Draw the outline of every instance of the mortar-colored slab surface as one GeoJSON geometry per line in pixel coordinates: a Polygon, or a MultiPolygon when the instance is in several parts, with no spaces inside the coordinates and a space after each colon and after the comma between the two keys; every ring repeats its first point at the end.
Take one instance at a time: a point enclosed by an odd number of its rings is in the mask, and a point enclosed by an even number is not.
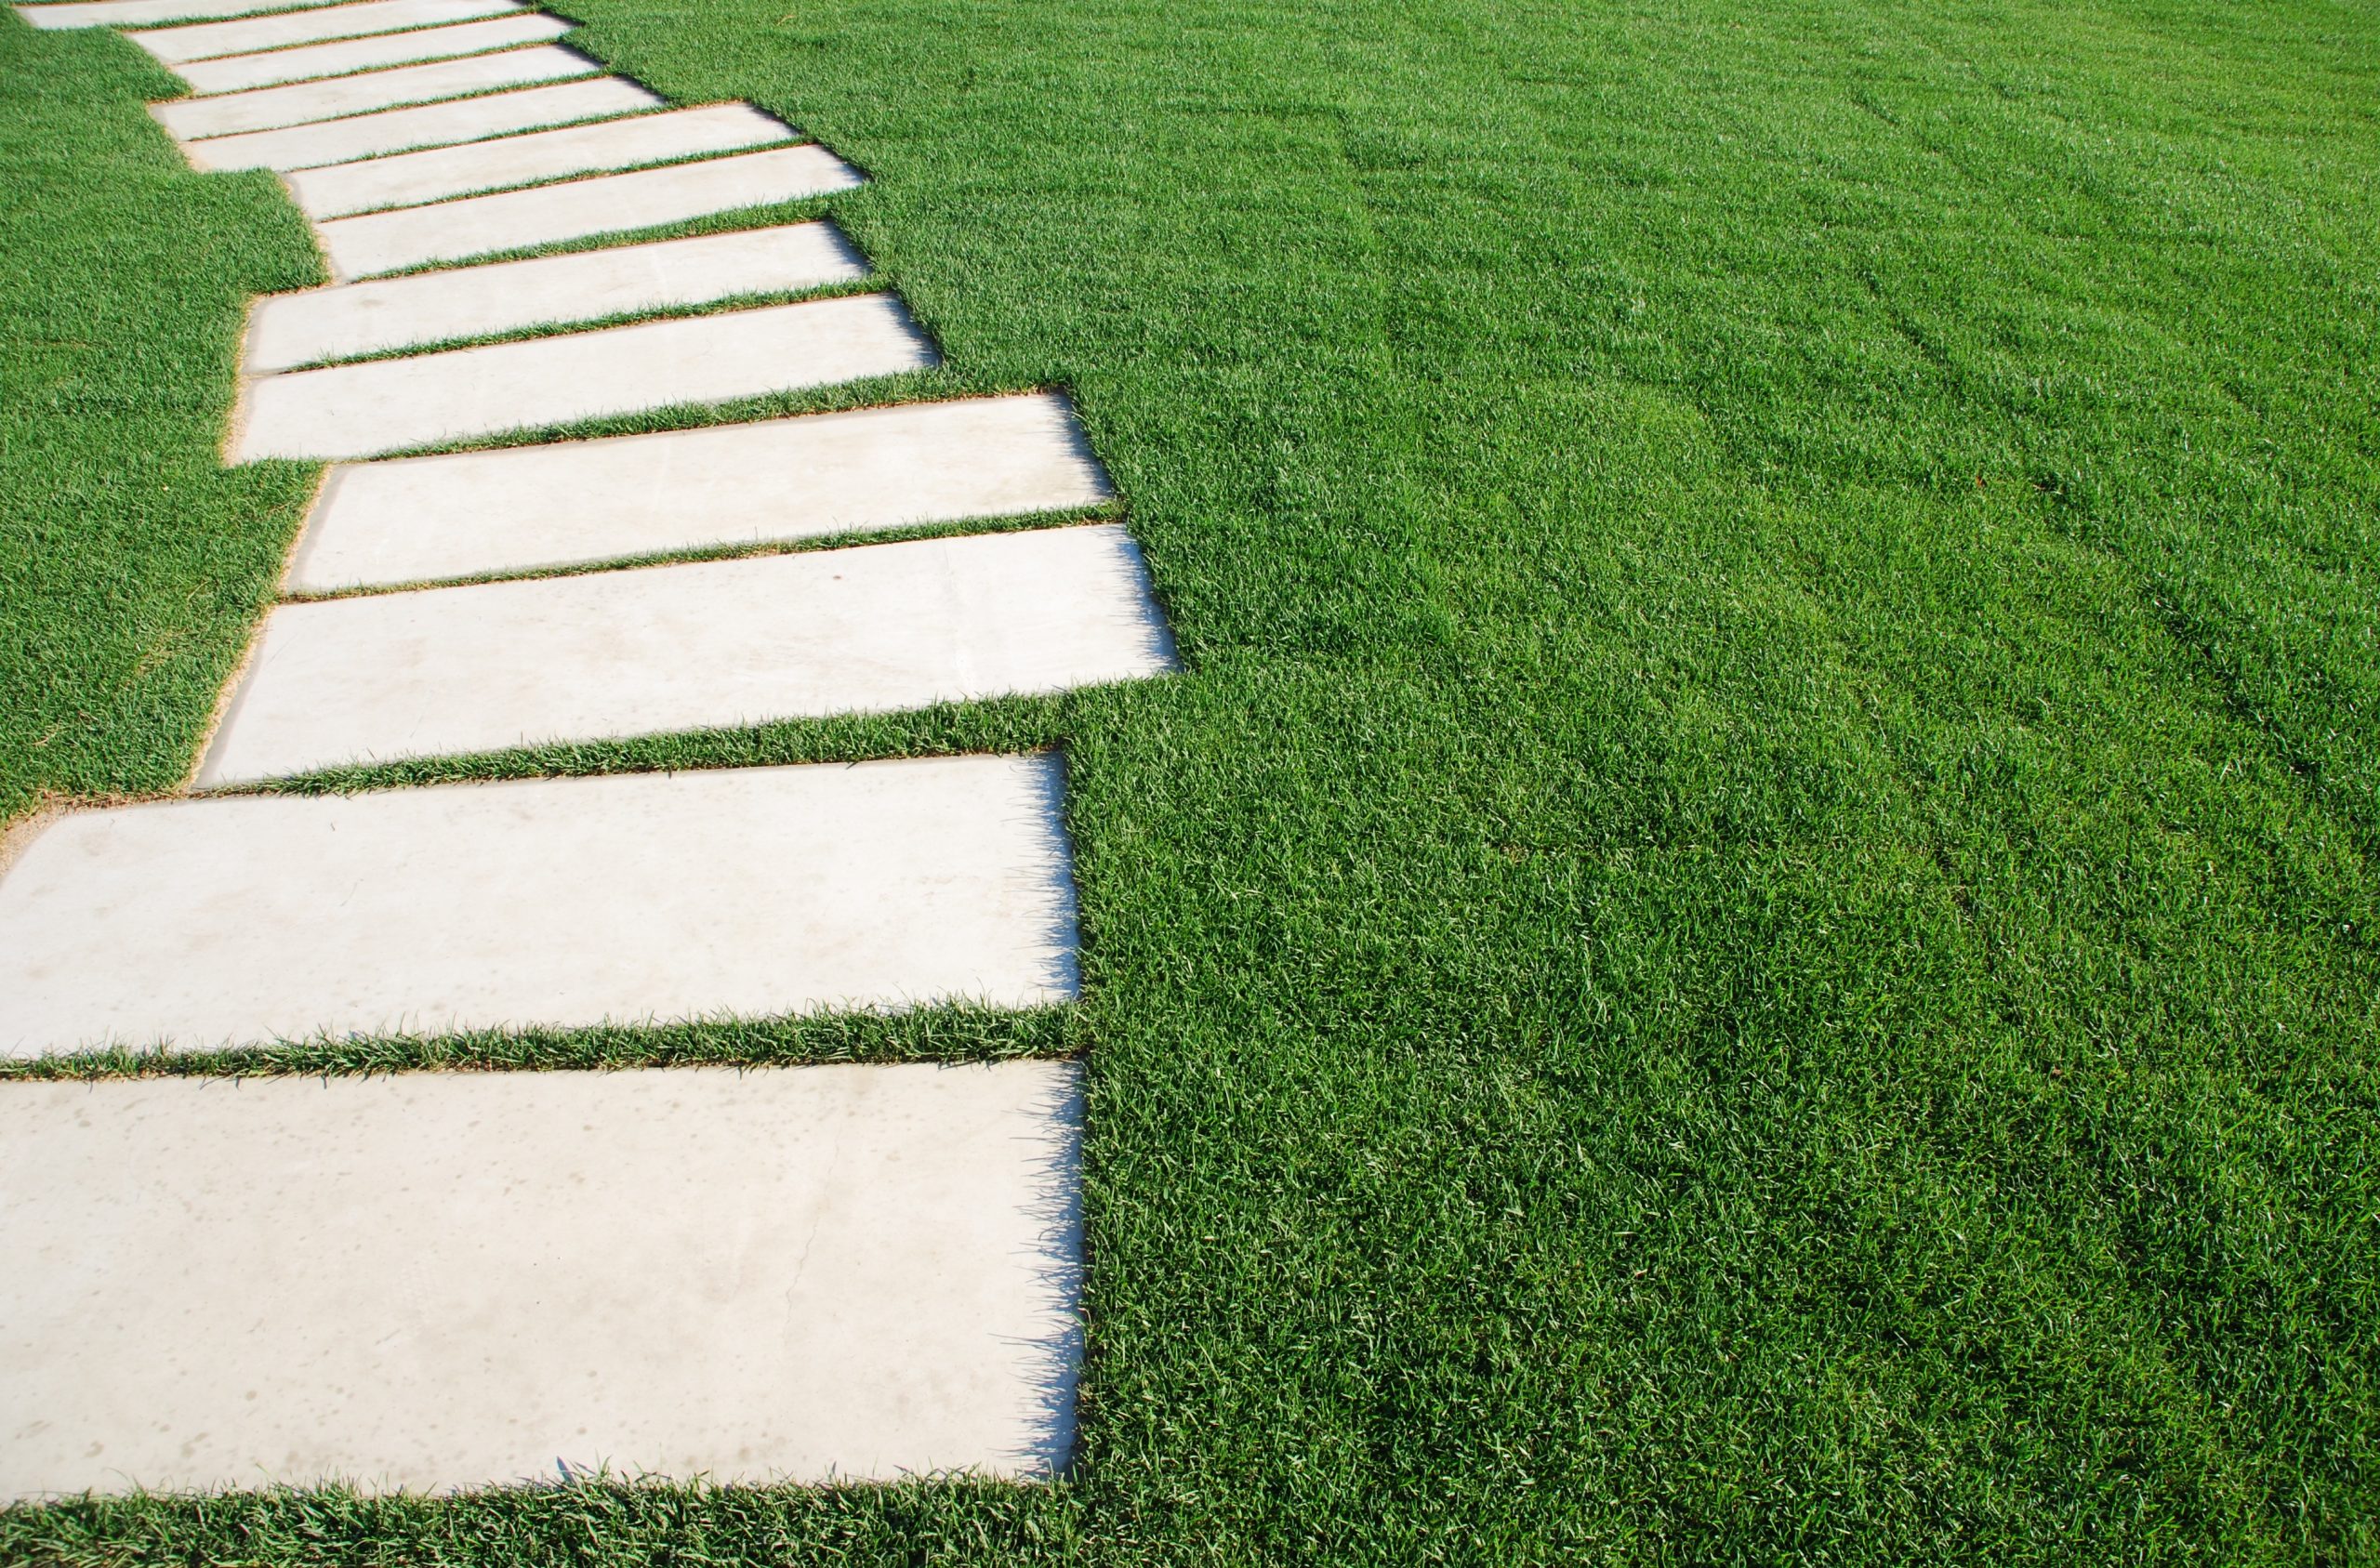
{"type": "Polygon", "coordinates": [[[199,94],[219,94],[351,73],[552,41],[569,32],[572,25],[553,17],[532,13],[179,64],[171,68],[199,94]]]}
{"type": "Polygon", "coordinates": [[[601,68],[585,57],[559,46],[546,45],[341,77],[151,105],[151,112],[169,133],[185,141],[298,125],[515,86],[597,74],[601,68]]]}
{"type": "Polygon", "coordinates": [[[1063,398],[1052,393],[890,407],[683,431],[341,466],[330,473],[286,577],[291,592],[314,592],[509,572],[702,547],[1101,506],[1113,494],[1063,398]]]}
{"type": "Polygon", "coordinates": [[[73,812],[42,828],[0,879],[0,1050],[20,1058],[112,1042],[190,1050],[285,1038],[764,1015],[966,998],[1018,1008],[1073,995],[1073,903],[1054,758],[966,758],[832,767],[751,769],[395,789],[355,796],[224,797],[73,812]]]}
{"type": "Polygon", "coordinates": [[[1166,633],[1136,551],[1122,528],[1102,525],[923,541],[281,605],[272,611],[200,777],[202,785],[245,783],[350,763],[718,727],[1067,689],[1161,674],[1170,666],[1166,633]]]}
{"type": "Polygon", "coordinates": [[[266,376],[246,382],[245,417],[233,444],[233,460],[355,457],[603,415],[690,403],[715,402],[917,369],[935,363],[935,354],[892,296],[871,295],[789,304],[266,376]]]}
{"type": "Polygon", "coordinates": [[[817,222],[614,248],[334,286],[261,299],[252,308],[243,350],[243,369],[255,375],[386,349],[498,334],[537,324],[558,324],[747,296],[791,292],[863,280],[868,270],[831,224],[817,222]]]}
{"type": "Polygon", "coordinates": [[[573,123],[610,118],[656,108],[662,100],[647,89],[616,77],[598,76],[553,85],[192,142],[183,148],[193,166],[206,171],[249,168],[298,169],[573,123]]]}
{"type": "Polygon", "coordinates": [[[798,140],[781,122],[748,105],[730,103],[697,107],[296,172],[284,178],[301,210],[316,218],[416,204],[536,182],[798,140]]]}
{"type": "Polygon", "coordinates": [[[824,149],[807,144],[663,168],[603,176],[526,191],[470,198],[416,209],[330,220],[316,225],[325,254],[339,275],[355,278],[416,266],[675,223],[710,215],[829,193],[861,184],[858,173],[824,149]]]}
{"type": "Polygon", "coordinates": [[[127,38],[157,59],[171,64],[469,20],[522,11],[518,0],[361,0],[357,3],[236,20],[127,33],[127,38]]]}
{"type": "Polygon", "coordinates": [[[372,1492],[554,1482],[560,1465],[747,1482],[877,1479],[950,1467],[1031,1478],[1062,1462],[1071,1440],[1080,1267],[1078,1069],[1067,1062],[403,1075],[382,1078],[0,1084],[0,1501],[90,1489],[243,1487],[354,1477],[372,1492]]]}
{"type": "Polygon", "coordinates": [[[132,28],[296,9],[313,6],[316,0],[80,0],[76,3],[21,5],[13,7],[33,27],[50,30],[92,27],[132,28]]]}

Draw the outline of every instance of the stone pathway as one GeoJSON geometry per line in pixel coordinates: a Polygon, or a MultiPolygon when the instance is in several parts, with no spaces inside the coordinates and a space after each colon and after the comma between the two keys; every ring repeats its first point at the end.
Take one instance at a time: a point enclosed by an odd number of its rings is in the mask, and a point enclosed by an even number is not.
{"type": "Polygon", "coordinates": [[[931,368],[938,357],[894,297],[879,294],[794,303],[276,375],[246,381],[231,449],[232,459],[358,457],[679,404],[719,402],[931,368]]]}
{"type": "MultiPolygon", "coordinates": [[[[456,784],[310,797],[214,793],[333,767],[1051,692],[1166,673],[1171,646],[1131,539],[1108,522],[623,568],[643,558],[1019,517],[1080,524],[1113,495],[1064,398],[1043,391],[591,440],[387,457],[606,417],[898,375],[938,359],[893,294],[785,299],[866,281],[865,258],[826,221],[502,260],[503,256],[850,189],[855,171],[749,104],[670,106],[557,42],[568,25],[507,0],[57,0],[17,7],[36,27],[118,26],[196,91],[152,111],[199,168],[279,170],[339,282],[255,307],[225,459],[336,458],[188,797],[69,813],[19,829],[0,855],[0,1053],[22,1059],[119,1045],[194,1052],[291,1039],[653,1023],[957,1002],[1025,1008],[1076,996],[1074,893],[1055,757],[984,757],[456,784]],[[626,316],[725,306],[712,313],[588,328],[626,316]]],[[[590,1467],[743,1482],[882,1477],[949,1468],[1030,1478],[1061,1464],[1071,1443],[1078,1289],[1078,1071],[1068,1063],[972,1066],[0,1083],[0,1496],[348,1479],[369,1489],[479,1487],[590,1467]]]]}
{"type": "Polygon", "coordinates": [[[284,586],[309,594],[581,564],[623,558],[965,520],[1080,509],[1104,505],[1112,494],[1062,398],[1042,393],[907,405],[673,432],[337,466],[329,471],[291,561],[284,586]]]}
{"type": "Polygon", "coordinates": [[[514,86],[596,75],[601,67],[567,47],[540,46],[354,75],[345,75],[218,96],[178,99],[155,105],[151,112],[170,134],[184,140],[290,126],[514,86]]]}
{"type": "Polygon", "coordinates": [[[981,757],[453,785],[337,796],[201,798],[68,814],[30,843],[0,884],[0,956],[8,1055],[111,1039],[193,1050],[291,1038],[745,1016],[969,997],[1020,1008],[1071,997],[1073,915],[1053,759],[981,757]]]}
{"type": "Polygon", "coordinates": [[[661,106],[659,97],[634,84],[610,77],[595,77],[293,127],[221,137],[188,143],[183,150],[194,167],[212,171],[254,168],[298,169],[538,128],[623,115],[661,106]]]}
{"type": "Polygon", "coordinates": [[[171,65],[196,94],[216,94],[334,76],[410,63],[466,56],[559,38],[569,31],[569,24],[541,14],[528,13],[461,25],[446,26],[171,65]]]}
{"type": "Polygon", "coordinates": [[[294,172],[284,180],[300,209],[312,218],[333,217],[419,204],[566,178],[797,141],[793,133],[774,119],[747,105],[728,104],[671,111],[442,149],[427,150],[294,172]]]}
{"type": "Polygon", "coordinates": [[[752,1482],[877,1477],[985,1463],[1031,1474],[1063,1461],[1072,1435],[1073,1264],[1051,1238],[1072,1236],[1078,1090],[1072,1063],[1028,1062],[922,1072],[859,1068],[411,1075],[393,1079],[14,1085],[0,1098],[1,1315],[13,1352],[0,1364],[0,1401],[10,1414],[0,1474],[9,1492],[257,1486],[262,1479],[365,1471],[370,1489],[437,1491],[461,1481],[557,1480],[558,1467],[608,1456],[664,1474],[752,1482]]]}
{"type": "Polygon", "coordinates": [[[93,27],[144,28],[205,20],[291,10],[310,7],[313,0],[78,0],[74,3],[27,5],[15,7],[20,18],[38,29],[74,29],[93,27]]]}
{"type": "Polygon", "coordinates": [[[282,606],[269,616],[197,780],[202,787],[259,781],[360,762],[478,752],[527,743],[574,742],[1050,692],[1162,674],[1170,662],[1136,551],[1118,527],[1092,525],[340,599],[282,606]]]}
{"type": "Polygon", "coordinates": [[[134,43],[162,61],[171,64],[500,16],[527,14],[516,0],[363,0],[359,3],[286,14],[271,14],[248,20],[174,27],[128,34],[134,43]]]}
{"type": "Polygon", "coordinates": [[[252,307],[241,366],[249,375],[525,328],[861,282],[868,275],[866,265],[829,223],[802,223],[335,286],[259,300],[252,307]]]}
{"type": "Polygon", "coordinates": [[[861,178],[840,160],[813,145],[759,152],[689,165],[600,177],[431,205],[317,222],[317,234],[334,276],[343,280],[681,222],[734,210],[829,194],[859,185],[861,178]]]}

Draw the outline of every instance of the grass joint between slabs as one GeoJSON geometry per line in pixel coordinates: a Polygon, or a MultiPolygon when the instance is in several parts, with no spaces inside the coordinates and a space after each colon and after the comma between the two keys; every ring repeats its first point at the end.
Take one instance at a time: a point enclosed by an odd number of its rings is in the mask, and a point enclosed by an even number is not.
{"type": "Polygon", "coordinates": [[[950,1063],[1023,1059],[1062,1060],[1078,1057],[1088,1048],[1087,1024],[1079,1003],[1020,1011],[959,1007],[927,1008],[906,1013],[832,1013],[780,1019],[721,1019],[685,1022],[296,1040],[216,1050],[112,1048],[0,1061],[0,1082],[156,1077],[364,1076],[418,1071],[481,1072],[622,1070],[698,1065],[756,1067],[835,1063],[950,1063]]]}

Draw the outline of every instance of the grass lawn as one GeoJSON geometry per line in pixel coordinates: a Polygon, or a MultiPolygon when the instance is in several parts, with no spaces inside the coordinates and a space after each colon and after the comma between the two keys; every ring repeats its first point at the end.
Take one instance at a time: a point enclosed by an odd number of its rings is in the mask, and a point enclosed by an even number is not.
{"type": "MultiPolygon", "coordinates": [[[[950,360],[904,392],[1067,386],[1117,479],[1188,666],[1179,680],[1035,701],[388,770],[304,784],[1065,744],[1080,857],[1088,999],[1063,1020],[933,1019],[536,1047],[610,1059],[1089,1050],[1090,1356],[1078,1465],[1063,1485],[771,1494],[588,1484],[440,1502],[311,1496],[83,1502],[0,1514],[0,1560],[218,1563],[899,1561],[2373,1562],[2380,1551],[2380,10],[2334,0],[1952,5],[1324,0],[571,0],[585,46],[681,101],[748,98],[809,129],[875,178],[830,204],[950,360]]],[[[173,788],[298,520],[311,469],[215,467],[243,299],[315,278],[302,228],[266,176],[192,176],[139,107],[171,83],[118,39],[0,27],[0,807],[173,788]]]]}

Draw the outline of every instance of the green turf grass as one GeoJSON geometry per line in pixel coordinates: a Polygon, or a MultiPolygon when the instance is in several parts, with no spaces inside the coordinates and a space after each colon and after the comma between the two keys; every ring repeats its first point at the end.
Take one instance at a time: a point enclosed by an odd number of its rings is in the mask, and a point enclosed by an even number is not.
{"type": "MultiPolygon", "coordinates": [[[[748,97],[813,132],[876,178],[829,204],[947,352],[930,390],[1067,386],[1120,486],[1187,662],[1183,679],[1060,699],[430,767],[421,774],[787,759],[1060,741],[1069,756],[1089,993],[1076,1021],[1023,1048],[1089,1048],[1090,1340],[1080,1462],[1064,1486],[752,1494],[588,1483],[445,1502],[311,1495],[90,1501],[0,1515],[0,1556],[90,1561],[2341,1562],[2380,1556],[2380,975],[2372,857],[2380,845],[2380,418],[2370,389],[2380,289],[2380,17],[2358,4],[1593,6],[1106,0],[574,0],[587,46],[683,102],[748,97]]],[[[45,204],[11,239],[5,297],[74,351],[5,339],[11,493],[44,497],[40,574],[7,588],[12,628],[0,761],[23,788],[143,789],[172,781],[271,565],[305,470],[209,471],[239,295],[303,280],[302,250],[263,182],[180,177],[131,101],[157,85],[121,45],[1,31],[0,178],[45,204]],[[79,401],[147,433],[137,442],[55,428],[79,401]],[[33,390],[20,358],[91,391],[33,390]],[[179,677],[141,654],[171,631],[179,677]]]]}
{"type": "Polygon", "coordinates": [[[178,786],[304,510],[311,478],[295,466],[223,471],[217,452],[232,396],[231,367],[249,296],[322,281],[306,228],[269,174],[197,177],[140,107],[145,99],[174,96],[180,85],[132,46],[100,33],[33,33],[10,16],[0,21],[0,821],[21,813],[46,793],[76,797],[148,794],[178,786]]]}

